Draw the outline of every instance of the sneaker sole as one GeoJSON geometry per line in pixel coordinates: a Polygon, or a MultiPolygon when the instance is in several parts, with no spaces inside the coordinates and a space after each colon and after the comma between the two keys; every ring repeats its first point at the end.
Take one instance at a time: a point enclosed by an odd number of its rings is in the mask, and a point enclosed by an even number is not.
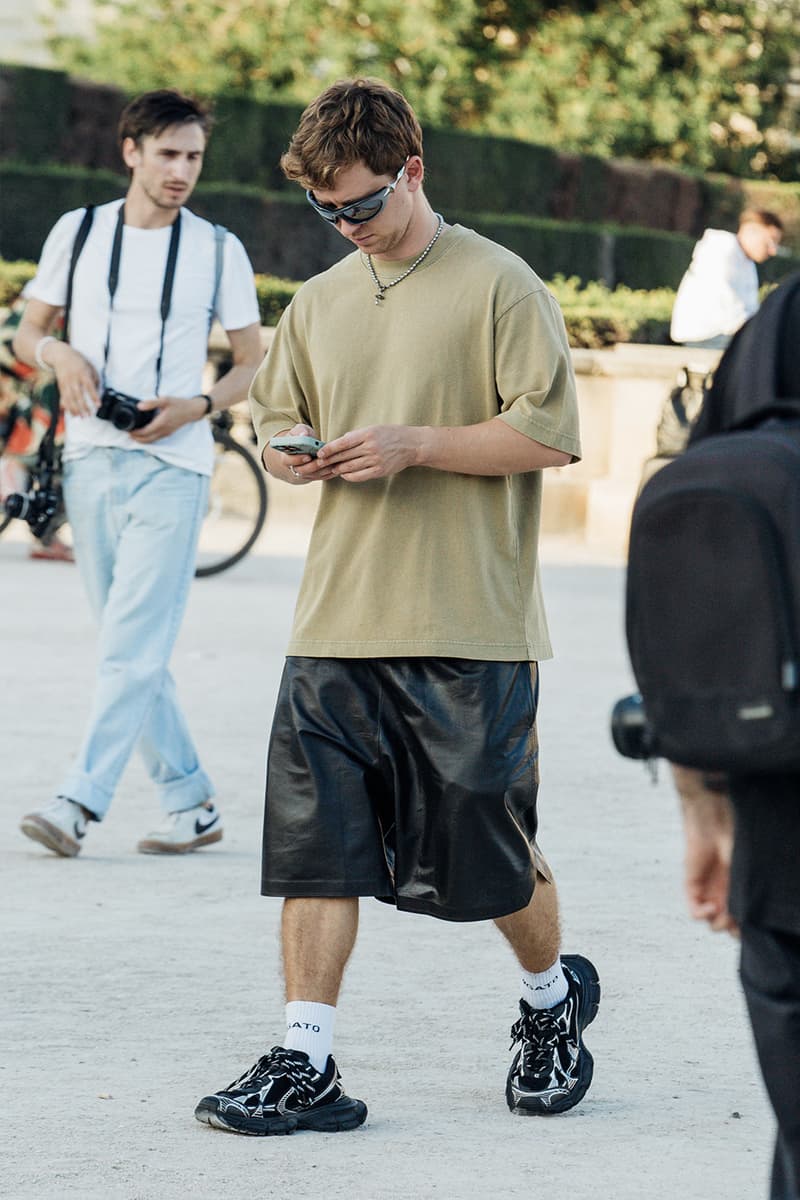
{"type": "Polygon", "coordinates": [[[20,825],[21,832],[30,839],[39,843],[60,856],[67,857],[76,857],[80,851],[81,844],[62,831],[59,827],[36,815],[32,815],[23,819],[20,825]]]}
{"type": "Polygon", "coordinates": [[[577,1084],[568,1095],[553,1102],[551,1106],[545,1107],[531,1097],[531,1107],[524,1107],[521,1102],[513,1103],[507,1088],[507,1102],[513,1115],[544,1116],[561,1114],[576,1106],[586,1094],[593,1078],[593,1057],[583,1043],[582,1033],[594,1020],[598,1012],[601,993],[598,973],[590,961],[581,955],[562,955],[561,960],[581,981],[581,1001],[578,1012],[579,1040],[581,1067],[577,1084]]]}
{"type": "Polygon", "coordinates": [[[245,1117],[233,1110],[224,1116],[219,1110],[219,1103],[215,1097],[207,1097],[200,1101],[195,1110],[195,1118],[200,1122],[221,1130],[251,1136],[275,1136],[292,1134],[299,1129],[320,1132],[334,1132],[352,1130],[363,1124],[367,1116],[367,1108],[363,1101],[347,1098],[305,1113],[289,1114],[266,1118],[245,1117]]]}
{"type": "Polygon", "coordinates": [[[148,854],[180,854],[187,853],[208,845],[221,841],[223,836],[223,830],[219,829],[193,839],[189,842],[174,844],[163,842],[153,839],[143,839],[137,845],[137,852],[148,854]]]}

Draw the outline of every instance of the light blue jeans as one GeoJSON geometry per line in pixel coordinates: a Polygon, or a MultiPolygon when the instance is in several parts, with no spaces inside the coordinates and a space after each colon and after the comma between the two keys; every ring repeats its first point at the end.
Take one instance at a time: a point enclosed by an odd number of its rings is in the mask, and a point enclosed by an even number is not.
{"type": "Polygon", "coordinates": [[[213,786],[202,769],[179,704],[168,664],[185,608],[194,570],[198,535],[207,504],[208,477],[164,463],[145,451],[98,448],[64,466],[64,492],[78,565],[100,628],[95,691],[88,726],[78,756],[58,792],[80,803],[101,820],[109,807],[116,786],[134,748],[138,746],[165,812],[181,811],[201,804],[215,794],[213,786]]]}

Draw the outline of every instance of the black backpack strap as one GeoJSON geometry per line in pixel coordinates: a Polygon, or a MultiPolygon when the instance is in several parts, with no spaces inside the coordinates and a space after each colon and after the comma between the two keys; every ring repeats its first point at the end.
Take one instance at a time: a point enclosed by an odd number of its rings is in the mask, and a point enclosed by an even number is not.
{"type": "MultiPolygon", "coordinates": [[[[69,266],[61,334],[61,340],[68,341],[68,328],[72,299],[74,275],[78,260],[90,232],[94,215],[94,205],[87,205],[73,244],[69,266]]],[[[60,406],[57,384],[53,389],[55,399],[50,424],[41,442],[39,452],[39,460],[44,466],[53,467],[55,436],[60,406]]]]}
{"type": "Polygon", "coordinates": [[[63,340],[68,340],[68,328],[72,299],[74,275],[78,260],[89,234],[92,225],[95,205],[87,205],[73,244],[68,274],[62,333],[63,340]]]}
{"type": "Polygon", "coordinates": [[[214,284],[209,319],[209,331],[214,320],[224,265],[224,257],[225,241],[228,230],[223,226],[215,223],[214,227],[215,245],[215,263],[214,284]]]}

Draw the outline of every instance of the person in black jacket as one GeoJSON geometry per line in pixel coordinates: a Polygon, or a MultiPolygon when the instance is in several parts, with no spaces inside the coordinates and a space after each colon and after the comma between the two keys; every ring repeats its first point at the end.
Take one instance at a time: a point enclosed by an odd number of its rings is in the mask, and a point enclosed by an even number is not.
{"type": "MultiPolygon", "coordinates": [[[[681,798],[686,842],[686,888],[691,916],[741,937],[741,977],[761,1070],[778,1125],[769,1200],[800,1199],[800,773],[724,777],[673,765],[673,775],[681,798]]],[[[759,314],[741,330],[720,364],[698,435],[747,426],[749,404],[754,422],[768,415],[758,409],[759,378],[777,382],[778,408],[774,415],[800,420],[800,363],[796,350],[800,336],[800,275],[793,275],[770,296],[759,314]]]]}

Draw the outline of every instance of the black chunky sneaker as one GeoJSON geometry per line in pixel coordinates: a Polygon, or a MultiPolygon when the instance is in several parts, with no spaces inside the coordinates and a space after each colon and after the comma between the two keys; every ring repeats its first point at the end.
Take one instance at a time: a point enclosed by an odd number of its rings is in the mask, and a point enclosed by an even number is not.
{"type": "Polygon", "coordinates": [[[274,1046],[268,1054],[259,1059],[253,1067],[225,1089],[202,1099],[195,1109],[196,1120],[220,1129],[253,1136],[289,1134],[300,1128],[328,1132],[354,1129],[363,1123],[367,1115],[366,1104],[345,1095],[334,1059],[329,1055],[323,1074],[315,1069],[304,1052],[274,1046]]]}
{"type": "Polygon", "coordinates": [[[561,960],[568,984],[568,994],[563,1002],[551,1009],[537,1011],[520,999],[521,1016],[511,1029],[512,1046],[521,1044],[509,1071],[506,1090],[507,1103],[512,1113],[524,1115],[549,1115],[563,1112],[575,1106],[588,1090],[593,1075],[593,1058],[582,1042],[582,1032],[593,1020],[599,1008],[600,986],[597,972],[590,960],[578,955],[564,955],[561,960]]]}

